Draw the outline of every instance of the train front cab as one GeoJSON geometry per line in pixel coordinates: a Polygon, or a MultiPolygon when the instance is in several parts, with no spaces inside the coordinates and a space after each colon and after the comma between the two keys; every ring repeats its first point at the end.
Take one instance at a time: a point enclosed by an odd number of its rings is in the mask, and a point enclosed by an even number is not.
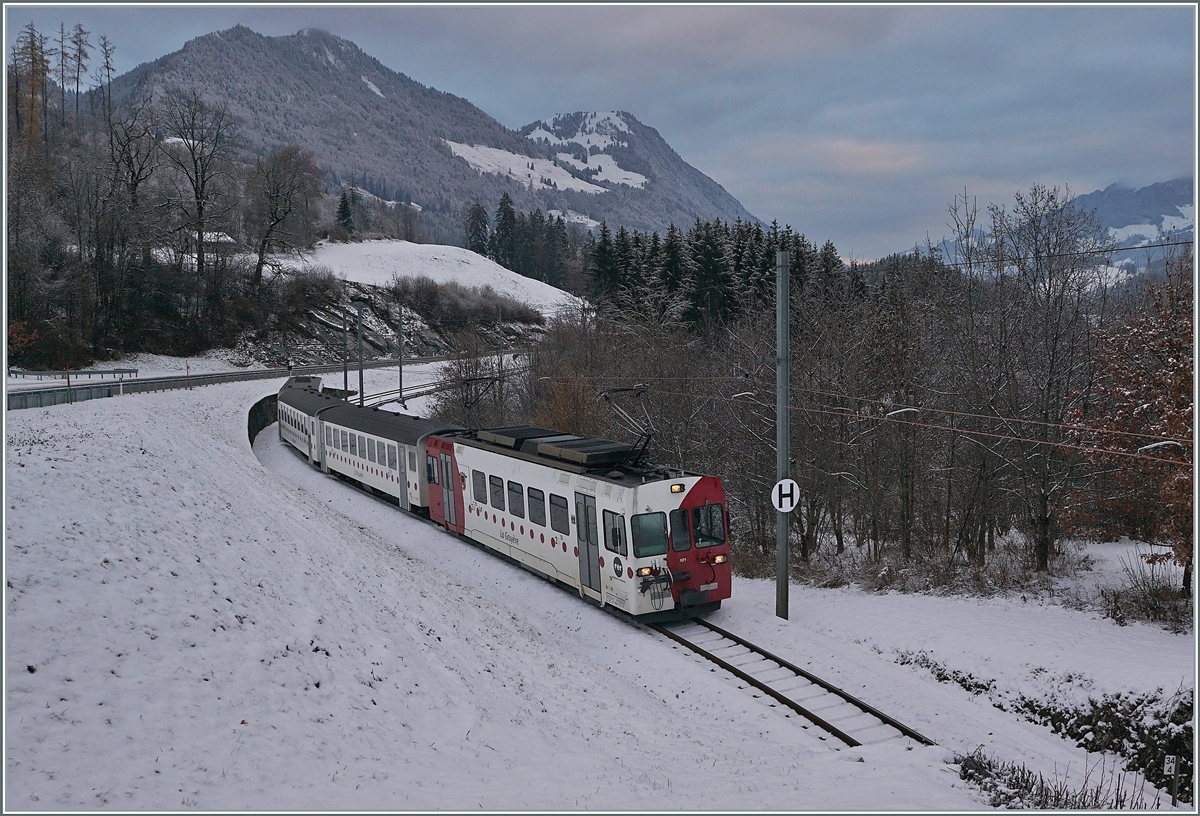
{"type": "Polygon", "coordinates": [[[722,484],[717,477],[688,475],[679,479],[654,483],[639,488],[637,505],[657,511],[631,516],[630,525],[636,596],[631,613],[645,620],[665,620],[704,614],[720,607],[720,602],[731,597],[731,566],[729,558],[728,518],[722,484]]]}
{"type": "Polygon", "coordinates": [[[669,521],[670,526],[668,563],[673,575],[672,596],[679,609],[695,608],[699,611],[719,607],[721,601],[731,596],[731,565],[729,559],[728,518],[723,487],[718,478],[704,476],[687,492],[678,509],[671,513],[669,521]]]}

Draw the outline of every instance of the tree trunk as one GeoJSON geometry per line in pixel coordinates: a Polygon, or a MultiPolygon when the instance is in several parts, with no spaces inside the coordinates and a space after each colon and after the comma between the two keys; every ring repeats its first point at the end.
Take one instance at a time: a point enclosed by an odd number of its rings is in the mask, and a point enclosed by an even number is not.
{"type": "Polygon", "coordinates": [[[1035,548],[1036,568],[1037,572],[1048,572],[1051,546],[1049,498],[1044,491],[1039,493],[1035,521],[1035,548]]]}

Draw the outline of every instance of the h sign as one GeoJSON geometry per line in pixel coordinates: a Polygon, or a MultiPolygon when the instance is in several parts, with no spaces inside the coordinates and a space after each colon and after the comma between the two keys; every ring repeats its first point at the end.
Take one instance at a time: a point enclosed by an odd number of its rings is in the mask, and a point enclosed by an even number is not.
{"type": "Polygon", "coordinates": [[[779,481],[773,488],[771,494],[772,504],[779,513],[790,513],[799,502],[799,488],[797,483],[788,477],[779,481]]]}

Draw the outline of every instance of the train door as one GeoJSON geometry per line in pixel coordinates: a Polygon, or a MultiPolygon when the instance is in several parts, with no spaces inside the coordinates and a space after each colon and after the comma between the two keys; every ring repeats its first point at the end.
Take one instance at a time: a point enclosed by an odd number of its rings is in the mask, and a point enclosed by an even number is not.
{"type": "Polygon", "coordinates": [[[454,491],[456,480],[454,467],[451,454],[444,452],[440,453],[441,466],[441,473],[442,505],[444,509],[446,525],[450,528],[457,529],[457,518],[454,497],[454,491]]]}
{"type": "Polygon", "coordinates": [[[599,541],[596,503],[594,497],[576,492],[575,496],[580,584],[600,593],[599,541]]]}

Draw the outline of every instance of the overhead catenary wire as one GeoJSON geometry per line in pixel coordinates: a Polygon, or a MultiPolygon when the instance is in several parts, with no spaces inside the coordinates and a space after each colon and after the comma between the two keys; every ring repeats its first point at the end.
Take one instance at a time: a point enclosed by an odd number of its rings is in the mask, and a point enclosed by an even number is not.
{"type": "MultiPolygon", "coordinates": [[[[1027,262],[1040,260],[1082,256],[1102,256],[1110,257],[1114,254],[1180,246],[1194,246],[1195,241],[1176,241],[1150,245],[1086,250],[1058,253],[1049,253],[1042,255],[1017,257],[993,256],[985,246],[980,249],[981,258],[977,261],[947,261],[939,258],[938,262],[945,267],[963,267],[967,266],[978,267],[993,265],[998,261],[1003,264],[1011,264],[1021,260],[1027,262]]],[[[873,262],[864,262],[860,265],[879,263],[881,260],[873,262]]],[[[931,255],[926,254],[923,259],[930,259],[931,255]]],[[[908,253],[899,254],[902,258],[908,253]]],[[[919,254],[920,247],[915,247],[919,254]]]]}
{"type": "MultiPolygon", "coordinates": [[[[1193,466],[1191,461],[1149,456],[1144,453],[1032,438],[915,421],[902,414],[894,417],[869,415],[862,418],[960,434],[1028,444],[1074,450],[1095,455],[1106,455],[1164,464],[1189,467],[1193,466]]],[[[656,393],[667,396],[691,398],[700,398],[737,404],[743,400],[716,395],[665,391],[657,388],[656,393]]],[[[845,409],[837,410],[789,403],[789,410],[843,417],[847,416],[845,409]]],[[[1186,449],[1190,449],[1190,442],[1180,444],[1186,449]]],[[[766,407],[770,407],[763,403],[754,403],[766,407]]]]}
{"type": "MultiPolygon", "coordinates": [[[[941,414],[1009,423],[1042,426],[1102,435],[1107,434],[1165,442],[1176,442],[1189,447],[1191,440],[1137,432],[1105,429],[1070,423],[1056,423],[1039,420],[1015,418],[996,414],[980,414],[932,406],[915,405],[911,406],[887,401],[879,398],[861,397],[825,390],[792,386],[791,391],[835,397],[841,399],[871,403],[887,407],[893,411],[909,409],[941,414]]],[[[744,385],[748,378],[728,375],[706,377],[706,382],[731,381],[744,385]]],[[[667,381],[689,381],[695,378],[682,376],[641,376],[640,380],[667,381]]],[[[630,378],[619,375],[596,375],[586,378],[592,380],[626,380],[630,378]]],[[[734,396],[744,396],[756,392],[744,392],[734,396]]],[[[875,418],[871,415],[858,415],[865,419],[875,418]]],[[[845,408],[835,413],[844,413],[845,408]]]]}
{"type": "MultiPolygon", "coordinates": [[[[970,436],[980,436],[1005,441],[1022,442],[1034,445],[1071,449],[1093,454],[1102,454],[1168,464],[1193,467],[1190,461],[1148,456],[1140,453],[1023,437],[914,421],[905,417],[883,417],[869,417],[880,421],[944,431],[970,436]]],[[[846,417],[845,411],[828,410],[809,406],[789,404],[789,410],[846,417]]],[[[714,395],[700,395],[681,392],[666,392],[659,390],[657,393],[669,396],[690,397],[699,396],[716,401],[735,402],[733,398],[714,395]]],[[[755,403],[768,407],[763,403],[755,403]]]]}

